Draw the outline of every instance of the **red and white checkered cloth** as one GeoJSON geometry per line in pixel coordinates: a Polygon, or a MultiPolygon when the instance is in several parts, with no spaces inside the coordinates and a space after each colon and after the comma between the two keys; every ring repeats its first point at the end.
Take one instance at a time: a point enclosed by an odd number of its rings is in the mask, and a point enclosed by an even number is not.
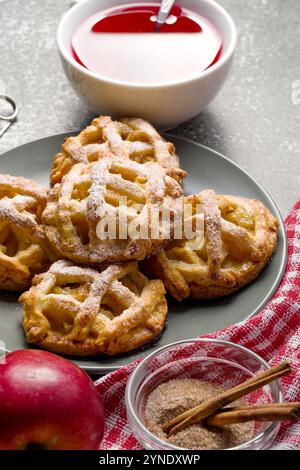
{"type": "MultiPolygon", "coordinates": [[[[282,379],[285,392],[286,401],[300,401],[300,200],[286,218],[286,226],[289,246],[288,251],[288,263],[286,272],[281,284],[275,296],[262,311],[251,319],[232,325],[221,331],[209,335],[209,337],[227,340],[244,346],[252,350],[273,365],[288,359],[292,366],[292,373],[282,379]]],[[[140,360],[105,376],[96,382],[96,386],[103,398],[106,411],[106,431],[101,445],[101,449],[137,450],[142,448],[133,435],[128,425],[124,399],[125,388],[128,378],[140,360]]],[[[272,449],[300,450],[300,423],[285,423],[281,425],[280,430],[272,449]]]]}

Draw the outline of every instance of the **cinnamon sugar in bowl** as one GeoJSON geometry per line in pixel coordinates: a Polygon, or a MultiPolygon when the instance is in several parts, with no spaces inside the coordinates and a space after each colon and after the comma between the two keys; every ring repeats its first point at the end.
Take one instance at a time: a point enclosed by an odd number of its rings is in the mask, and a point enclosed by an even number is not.
{"type": "MultiPolygon", "coordinates": [[[[223,386],[193,378],[175,378],[161,384],[151,392],[147,399],[144,413],[146,428],[162,440],[168,442],[181,448],[192,449],[197,449],[201,448],[205,449],[216,450],[239,446],[252,439],[254,435],[254,422],[248,422],[217,427],[198,423],[191,424],[184,429],[170,436],[162,428],[163,424],[195,406],[218,395],[224,391],[223,386]]],[[[235,401],[233,405],[244,405],[244,400],[235,401]]]]}
{"type": "MultiPolygon", "coordinates": [[[[166,450],[191,449],[199,450],[203,449],[260,450],[269,448],[279,429],[279,422],[248,422],[218,428],[207,426],[203,423],[196,423],[169,437],[162,429],[162,425],[182,412],[223,391],[233,387],[269,368],[268,364],[253,352],[239,345],[225,341],[206,339],[192,339],[175,343],[159,349],[144,359],[137,367],[128,380],[126,391],[126,407],[129,424],[135,436],[145,449],[166,450]]],[[[244,397],[238,404],[262,404],[285,401],[280,382],[278,380],[244,397]]]]}

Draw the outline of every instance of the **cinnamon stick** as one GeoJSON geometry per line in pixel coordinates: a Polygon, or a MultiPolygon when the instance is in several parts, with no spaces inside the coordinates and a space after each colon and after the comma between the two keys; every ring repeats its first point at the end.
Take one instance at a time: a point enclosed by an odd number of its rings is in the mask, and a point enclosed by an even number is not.
{"type": "Polygon", "coordinates": [[[291,369],[290,365],[286,362],[283,363],[271,368],[244,382],[233,388],[228,390],[213,398],[205,401],[199,405],[179,415],[163,425],[162,429],[170,435],[171,435],[185,428],[191,424],[198,422],[217,412],[220,409],[245,395],[250,393],[279,378],[284,375],[290,373],[291,369]]]}
{"type": "Polygon", "coordinates": [[[247,405],[239,407],[224,408],[214,415],[208,417],[205,421],[206,424],[213,426],[221,426],[246,422],[251,421],[279,421],[299,419],[300,417],[300,402],[292,402],[288,403],[273,403],[257,405],[247,405]]]}

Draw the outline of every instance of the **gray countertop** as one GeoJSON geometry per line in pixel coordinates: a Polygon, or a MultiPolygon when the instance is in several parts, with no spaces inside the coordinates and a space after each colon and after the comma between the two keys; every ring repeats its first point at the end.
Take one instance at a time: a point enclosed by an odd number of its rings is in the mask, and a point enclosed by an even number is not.
{"type": "MultiPolygon", "coordinates": [[[[234,18],[239,32],[239,39],[234,65],[225,86],[208,111],[177,128],[173,132],[204,144],[224,154],[253,174],[267,189],[285,216],[299,196],[300,170],[300,40],[300,0],[220,0],[234,18]]],[[[0,140],[0,152],[34,139],[53,134],[83,128],[93,116],[80,101],[68,84],[61,67],[56,48],[55,32],[58,20],[69,4],[69,0],[0,0],[0,94],[5,90],[18,102],[20,109],[19,119],[0,140]]]]}

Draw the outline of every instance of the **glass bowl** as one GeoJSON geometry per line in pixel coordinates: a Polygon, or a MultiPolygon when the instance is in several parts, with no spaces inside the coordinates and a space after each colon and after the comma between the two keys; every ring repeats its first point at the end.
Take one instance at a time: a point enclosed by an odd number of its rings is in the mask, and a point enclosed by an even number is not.
{"type": "MultiPolygon", "coordinates": [[[[195,378],[219,385],[222,384],[226,388],[231,388],[271,367],[262,358],[248,349],[239,345],[225,341],[212,339],[191,339],[170,344],[157,350],[145,358],[137,367],[128,380],[125,397],[128,421],[135,436],[145,449],[166,450],[178,450],[179,448],[160,439],[149,431],[145,425],[144,412],[147,399],[150,393],[160,384],[176,378],[195,378]]],[[[250,441],[229,450],[260,450],[269,448],[279,430],[280,422],[256,422],[254,426],[254,436],[250,441]]],[[[249,404],[261,403],[284,402],[284,394],[281,384],[278,380],[242,398],[249,404]]]]}

